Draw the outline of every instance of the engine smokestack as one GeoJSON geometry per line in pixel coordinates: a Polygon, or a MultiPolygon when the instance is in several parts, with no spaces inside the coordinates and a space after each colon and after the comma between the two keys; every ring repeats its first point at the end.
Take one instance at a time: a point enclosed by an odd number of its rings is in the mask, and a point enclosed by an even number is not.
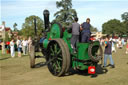
{"type": "Polygon", "coordinates": [[[48,10],[45,10],[43,11],[44,19],[45,30],[49,29],[49,16],[50,14],[48,10]]]}

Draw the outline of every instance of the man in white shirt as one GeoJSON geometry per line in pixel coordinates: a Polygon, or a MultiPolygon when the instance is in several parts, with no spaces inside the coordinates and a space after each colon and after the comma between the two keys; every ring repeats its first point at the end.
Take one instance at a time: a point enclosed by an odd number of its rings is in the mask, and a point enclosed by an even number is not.
{"type": "Polygon", "coordinates": [[[10,45],[11,57],[14,58],[15,56],[15,52],[14,43],[14,39],[12,39],[10,43],[10,45]]]}
{"type": "Polygon", "coordinates": [[[28,43],[27,39],[25,39],[22,41],[23,51],[23,55],[27,55],[27,49],[28,43]]]}

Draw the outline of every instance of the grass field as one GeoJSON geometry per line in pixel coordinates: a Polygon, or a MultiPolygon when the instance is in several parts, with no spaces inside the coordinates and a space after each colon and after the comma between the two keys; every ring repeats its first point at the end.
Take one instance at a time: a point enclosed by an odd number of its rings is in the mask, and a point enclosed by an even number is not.
{"type": "MultiPolygon", "coordinates": [[[[32,69],[30,68],[29,63],[29,58],[28,56],[24,56],[20,58],[16,57],[11,59],[9,54],[3,55],[2,55],[0,50],[0,85],[128,85],[128,55],[125,54],[125,48],[122,49],[117,49],[117,52],[115,53],[113,53],[113,58],[116,67],[113,69],[109,67],[107,67],[107,70],[109,70],[105,73],[97,73],[97,76],[93,77],[90,75],[77,73],[77,72],[71,75],[62,77],[56,77],[50,74],[50,73],[48,70],[46,65],[32,69]]],[[[43,58],[42,61],[45,61],[43,58]]]]}

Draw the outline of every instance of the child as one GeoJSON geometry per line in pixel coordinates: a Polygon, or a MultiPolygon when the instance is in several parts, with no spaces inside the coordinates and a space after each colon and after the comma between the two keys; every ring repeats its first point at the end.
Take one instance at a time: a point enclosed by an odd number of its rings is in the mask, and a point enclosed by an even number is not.
{"type": "Polygon", "coordinates": [[[10,43],[10,45],[11,57],[14,58],[15,56],[15,52],[14,43],[14,39],[12,39],[10,43]]]}

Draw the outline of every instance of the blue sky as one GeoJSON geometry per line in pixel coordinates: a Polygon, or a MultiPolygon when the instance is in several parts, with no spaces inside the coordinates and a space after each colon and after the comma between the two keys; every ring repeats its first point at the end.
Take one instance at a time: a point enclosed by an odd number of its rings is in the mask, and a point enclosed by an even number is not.
{"type": "MultiPolygon", "coordinates": [[[[96,27],[101,31],[103,22],[104,23],[111,19],[117,19],[121,20],[121,14],[125,13],[123,12],[128,12],[128,0],[72,0],[73,8],[77,11],[79,19],[79,23],[81,23],[85,21],[88,16],[91,20],[91,24],[95,27],[96,27]]],[[[12,30],[13,28],[13,24],[16,22],[18,24],[17,28],[20,29],[22,28],[22,23],[24,23],[25,18],[31,15],[36,15],[43,19],[43,11],[44,9],[48,9],[50,12],[50,21],[52,21],[55,17],[53,16],[54,14],[58,9],[56,7],[56,1],[58,0],[1,0],[0,7],[1,10],[0,15],[0,22],[5,21],[7,27],[11,27],[12,30]]]]}

